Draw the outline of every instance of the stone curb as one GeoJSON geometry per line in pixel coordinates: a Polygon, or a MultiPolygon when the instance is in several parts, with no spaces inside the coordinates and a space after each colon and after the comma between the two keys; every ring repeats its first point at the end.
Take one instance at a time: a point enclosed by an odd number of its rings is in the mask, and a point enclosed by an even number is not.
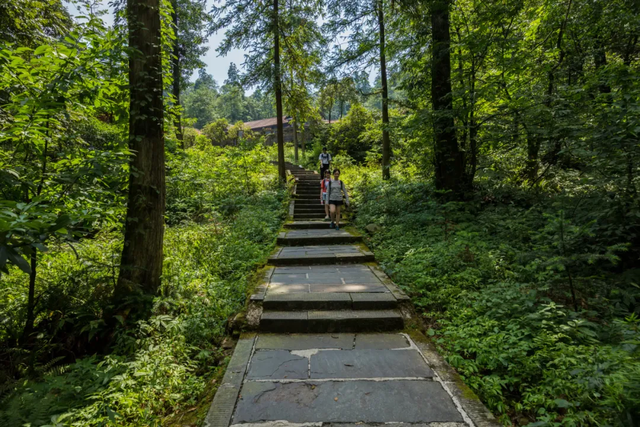
{"type": "Polygon", "coordinates": [[[204,427],[228,427],[231,423],[232,418],[236,403],[253,349],[256,337],[256,334],[243,334],[237,344],[232,357],[228,365],[221,384],[216,393],[207,415],[204,421],[204,427]]]}
{"type": "Polygon", "coordinates": [[[250,296],[250,302],[260,302],[264,300],[266,293],[268,285],[275,270],[275,267],[268,267],[265,271],[261,280],[261,284],[256,288],[256,292],[250,296]]]}
{"type": "Polygon", "coordinates": [[[410,297],[405,294],[389,277],[381,268],[377,266],[369,266],[369,268],[373,273],[389,290],[398,301],[400,303],[406,302],[410,302],[410,297]]]}
{"type": "Polygon", "coordinates": [[[461,408],[466,414],[475,427],[500,427],[502,426],[468,386],[463,382],[459,375],[436,349],[435,345],[419,332],[408,335],[427,361],[429,365],[435,372],[443,385],[457,401],[461,408]]]}

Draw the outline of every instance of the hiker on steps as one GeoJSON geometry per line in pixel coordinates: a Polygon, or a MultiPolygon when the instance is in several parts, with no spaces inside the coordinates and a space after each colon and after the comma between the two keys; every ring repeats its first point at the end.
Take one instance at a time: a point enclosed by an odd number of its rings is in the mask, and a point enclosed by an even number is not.
{"type": "Polygon", "coordinates": [[[328,188],[331,180],[330,177],[330,170],[325,170],[323,179],[320,184],[321,191],[320,192],[321,205],[324,205],[324,209],[326,215],[324,219],[326,221],[330,221],[329,210],[329,202],[327,197],[328,193],[328,188]]]}
{"type": "Polygon", "coordinates": [[[349,204],[349,198],[344,183],[339,179],[340,173],[340,169],[336,169],[332,172],[334,178],[330,180],[328,192],[328,198],[330,206],[331,222],[330,227],[339,230],[340,220],[340,212],[344,197],[344,202],[348,208],[349,204]]]}
{"type": "Polygon", "coordinates": [[[320,175],[322,179],[325,175],[325,171],[330,171],[330,165],[332,160],[332,156],[327,151],[326,145],[324,148],[323,146],[322,152],[319,156],[320,166],[320,175]]]}

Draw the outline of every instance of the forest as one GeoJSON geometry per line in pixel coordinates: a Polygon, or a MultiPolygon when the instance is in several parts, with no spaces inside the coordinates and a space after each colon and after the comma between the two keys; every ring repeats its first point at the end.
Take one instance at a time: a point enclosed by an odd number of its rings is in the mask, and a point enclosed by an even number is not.
{"type": "Polygon", "coordinates": [[[319,153],[327,146],[353,200],[349,214],[387,274],[411,297],[422,328],[462,378],[505,426],[639,426],[640,414],[640,4],[634,0],[349,0],[120,0],[116,1],[8,0],[0,3],[0,426],[200,426],[229,359],[229,340],[236,332],[233,320],[241,313],[286,219],[291,191],[285,161],[317,171],[319,153]],[[236,48],[245,52],[243,64],[232,63],[223,82],[215,81],[203,60],[213,34],[224,35],[215,53],[224,56],[236,48]],[[253,129],[244,123],[274,118],[273,136],[253,129]],[[293,129],[292,141],[284,141],[285,120],[293,129]]]}

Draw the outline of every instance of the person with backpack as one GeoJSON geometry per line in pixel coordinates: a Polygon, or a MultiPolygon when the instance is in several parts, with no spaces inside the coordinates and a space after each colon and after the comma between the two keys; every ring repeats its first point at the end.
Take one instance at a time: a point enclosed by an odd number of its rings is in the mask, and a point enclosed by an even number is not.
{"type": "Polygon", "coordinates": [[[345,185],[339,178],[340,174],[340,170],[336,168],[333,172],[334,178],[330,180],[328,190],[328,198],[330,206],[331,221],[330,228],[340,229],[340,211],[343,204],[343,197],[344,199],[344,203],[348,208],[349,204],[349,200],[345,185]]]}
{"type": "Polygon", "coordinates": [[[324,176],[320,184],[320,194],[321,204],[324,205],[325,215],[324,221],[330,221],[329,210],[329,202],[327,197],[329,185],[331,180],[330,177],[330,173],[329,169],[324,171],[324,176]]]}
{"type": "Polygon", "coordinates": [[[332,160],[332,156],[327,151],[327,147],[323,147],[322,153],[319,155],[320,167],[320,174],[321,178],[324,178],[325,171],[330,171],[330,165],[332,160]]]}

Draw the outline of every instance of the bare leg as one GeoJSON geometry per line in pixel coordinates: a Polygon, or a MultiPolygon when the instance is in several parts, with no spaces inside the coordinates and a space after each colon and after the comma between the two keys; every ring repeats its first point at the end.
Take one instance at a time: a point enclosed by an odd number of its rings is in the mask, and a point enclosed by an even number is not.
{"type": "Polygon", "coordinates": [[[335,213],[337,206],[332,204],[330,205],[331,221],[334,222],[335,222],[335,213]]]}
{"type": "Polygon", "coordinates": [[[329,217],[329,205],[326,201],[324,206],[326,217],[329,217]]]}
{"type": "Polygon", "coordinates": [[[335,218],[336,226],[340,227],[339,226],[340,220],[340,214],[341,206],[335,206],[334,204],[335,208],[335,218]]]}

